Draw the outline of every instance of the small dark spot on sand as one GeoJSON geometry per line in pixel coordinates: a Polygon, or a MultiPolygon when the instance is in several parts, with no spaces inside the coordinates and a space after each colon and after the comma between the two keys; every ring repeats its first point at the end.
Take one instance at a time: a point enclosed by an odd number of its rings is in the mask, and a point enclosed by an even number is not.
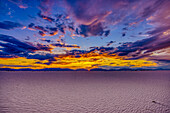
{"type": "Polygon", "coordinates": [[[152,101],[154,103],[158,103],[156,101],[152,101]]]}

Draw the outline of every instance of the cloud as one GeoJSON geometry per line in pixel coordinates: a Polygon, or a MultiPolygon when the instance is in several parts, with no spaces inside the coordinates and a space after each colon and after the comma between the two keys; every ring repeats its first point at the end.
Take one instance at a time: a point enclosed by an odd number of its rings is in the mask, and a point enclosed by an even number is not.
{"type": "Polygon", "coordinates": [[[100,23],[105,23],[106,25],[111,24],[116,24],[114,23],[119,22],[122,20],[127,16],[129,16],[130,13],[134,13],[133,8],[135,6],[139,5],[139,2],[135,2],[134,0],[106,0],[108,1],[103,0],[97,1],[99,0],[87,0],[89,1],[81,0],[65,0],[66,5],[65,6],[71,16],[75,19],[77,23],[85,25],[89,25],[95,22],[100,23]]]}
{"type": "Polygon", "coordinates": [[[71,14],[72,12],[72,15],[80,24],[89,25],[96,21],[100,22],[102,20],[106,17],[104,16],[108,16],[108,12],[109,8],[111,8],[110,6],[114,4],[112,3],[115,3],[110,0],[107,1],[107,2],[103,0],[99,1],[95,0],[83,1],[85,0],[66,0],[67,7],[70,12],[71,14]],[[104,6],[105,8],[105,9],[103,8],[104,6]]]}
{"type": "Polygon", "coordinates": [[[58,1],[56,0],[57,1],[53,0],[40,0],[40,3],[39,8],[44,15],[50,15],[54,6],[55,5],[57,5],[54,3],[58,1]]]}
{"type": "Polygon", "coordinates": [[[27,26],[30,28],[31,28],[36,24],[32,23],[31,23],[27,26]]]}
{"type": "Polygon", "coordinates": [[[158,7],[159,9],[160,7],[164,1],[162,0],[157,0],[155,1],[150,5],[149,6],[144,8],[143,12],[141,13],[142,15],[141,16],[145,18],[146,17],[150,16],[157,11],[158,7]]]}
{"type": "Polygon", "coordinates": [[[42,31],[37,32],[42,36],[46,36],[46,34],[42,31]]]}
{"type": "Polygon", "coordinates": [[[34,46],[38,49],[36,50],[48,51],[50,51],[54,48],[52,48],[48,45],[40,44],[42,43],[38,43],[34,46]]]}
{"type": "Polygon", "coordinates": [[[0,22],[0,28],[3,29],[9,30],[12,29],[21,27],[24,26],[20,24],[15,22],[7,21],[2,21],[4,22],[0,22]]]}
{"type": "Polygon", "coordinates": [[[108,36],[110,32],[110,30],[105,30],[102,25],[101,23],[92,23],[94,24],[86,25],[79,25],[79,30],[77,34],[79,34],[84,37],[95,36],[104,36],[102,35],[107,36],[108,36]]]}
{"type": "Polygon", "coordinates": [[[106,53],[104,52],[108,53],[110,50],[114,50],[114,47],[90,47],[91,50],[89,52],[95,51],[99,51],[101,53],[106,53]]]}
{"type": "Polygon", "coordinates": [[[155,35],[155,36],[145,39],[137,41],[133,43],[132,42],[128,43],[124,43],[124,44],[116,48],[116,50],[112,53],[115,53],[119,55],[120,56],[126,56],[130,58],[128,59],[136,59],[145,58],[143,57],[147,58],[151,58],[151,56],[155,54],[152,54],[156,51],[168,48],[170,48],[170,40],[169,36],[167,36],[161,37],[164,35],[155,35]]]}
{"type": "Polygon", "coordinates": [[[96,25],[81,25],[79,26],[80,30],[79,32],[81,33],[79,34],[85,36],[83,37],[94,36],[102,36],[103,32],[104,32],[102,27],[100,23],[96,25]]]}
{"type": "Polygon", "coordinates": [[[159,27],[158,27],[152,30],[148,31],[147,30],[147,34],[153,35],[162,33],[168,31],[170,28],[170,26],[161,26],[159,27]]]}
{"type": "MultiPolygon", "coordinates": [[[[123,58],[131,60],[142,59],[147,58],[145,59],[151,60],[169,62],[170,54],[170,37],[169,39],[170,34],[166,35],[164,30],[168,30],[166,29],[162,30],[157,30],[157,33],[153,33],[156,34],[151,36],[151,37],[145,39],[139,40],[135,42],[128,42],[124,43],[120,46],[113,48],[115,47],[90,47],[90,50],[73,50],[69,52],[69,55],[84,55],[88,53],[95,53],[99,55],[100,54],[105,54],[105,53],[109,56],[114,54],[119,56],[123,58]]],[[[115,41],[111,41],[106,45],[108,46],[114,42],[115,41]]],[[[79,57],[81,56],[76,56],[79,57]]]]}
{"type": "Polygon", "coordinates": [[[41,13],[42,12],[38,13],[38,16],[41,18],[50,22],[54,22],[56,20],[52,18],[41,14],[41,13]]]}
{"type": "MultiPolygon", "coordinates": [[[[102,19],[101,20],[97,20],[87,25],[88,24],[79,24],[75,23],[73,19],[71,18],[66,14],[59,14],[53,15],[53,18],[45,15],[41,14],[43,12],[39,12],[38,15],[41,18],[46,20],[50,22],[49,26],[48,23],[45,27],[37,25],[34,25],[34,23],[30,23],[28,26],[28,29],[33,30],[39,30],[38,33],[40,35],[44,37],[45,36],[53,36],[57,34],[59,33],[57,32],[63,33],[61,34],[66,34],[66,31],[70,31],[73,34],[77,36],[80,35],[84,37],[95,36],[103,36],[107,37],[110,33],[110,31],[106,26],[105,27],[101,21],[102,19]],[[55,26],[51,26],[51,23],[55,24],[55,26]]],[[[105,18],[106,16],[110,14],[110,12],[106,12],[101,18],[105,18]]]]}
{"type": "Polygon", "coordinates": [[[41,44],[39,43],[35,45],[34,45],[31,43],[22,42],[15,38],[11,36],[0,34],[0,41],[3,41],[1,42],[0,42],[0,46],[3,47],[1,50],[3,54],[3,56],[1,53],[1,57],[12,56],[22,56],[24,57],[28,55],[28,53],[34,53],[36,51],[41,51],[39,50],[46,51],[51,51],[52,48],[46,45],[41,44]]]}
{"type": "Polygon", "coordinates": [[[26,1],[20,0],[7,0],[10,2],[17,5],[19,8],[24,9],[28,8],[28,5],[24,3],[26,1]]]}
{"type": "Polygon", "coordinates": [[[59,31],[61,33],[64,34],[66,33],[66,30],[68,30],[72,32],[74,31],[74,29],[72,21],[70,19],[66,18],[66,15],[61,15],[57,14],[55,15],[55,19],[50,17],[45,16],[38,13],[38,14],[41,18],[49,21],[50,23],[45,24],[45,26],[35,25],[34,23],[30,23],[28,26],[28,29],[36,31],[37,30],[38,30],[38,34],[44,37],[45,36],[53,36],[58,34],[59,31]],[[53,22],[53,26],[52,24],[53,22]]]}
{"type": "Polygon", "coordinates": [[[141,40],[139,40],[135,42],[125,43],[122,45],[116,48],[117,49],[113,52],[121,56],[128,56],[130,60],[131,59],[137,59],[146,58],[151,60],[160,61],[166,61],[168,62],[170,54],[169,52],[170,44],[170,37],[169,39],[170,33],[170,22],[168,17],[169,13],[169,9],[170,2],[166,0],[165,1],[161,1],[157,0],[158,1],[151,1],[147,4],[151,4],[150,5],[144,8],[143,13],[141,9],[142,14],[141,12],[141,18],[146,18],[146,19],[148,23],[149,24],[153,26],[153,28],[145,32],[147,33],[144,34],[148,35],[148,38],[141,40]]]}
{"type": "Polygon", "coordinates": [[[76,58],[79,58],[83,56],[87,57],[94,56],[98,56],[106,54],[104,55],[108,56],[112,56],[110,53],[116,48],[113,47],[90,47],[89,49],[91,50],[76,50],[78,49],[71,50],[66,53],[66,56],[72,56],[76,58]]]}
{"type": "MultiPolygon", "coordinates": [[[[63,5],[67,10],[69,12],[69,16],[70,16],[75,20],[75,24],[78,25],[78,30],[77,28],[76,34],[79,34],[85,37],[94,36],[108,36],[111,30],[110,26],[121,25],[125,23],[127,23],[126,29],[127,29],[144,21],[151,16],[152,16],[158,13],[165,16],[169,15],[168,12],[169,9],[168,6],[170,4],[168,0],[151,0],[153,1],[147,0],[141,0],[137,1],[133,0],[106,0],[108,1],[103,0],[97,1],[99,0],[90,0],[86,1],[82,0],[65,0],[65,5],[63,5]],[[143,4],[148,3],[145,5],[143,4]]],[[[157,21],[163,20],[160,15],[158,20],[155,18],[156,22],[157,21]]],[[[126,32],[122,32],[122,37],[126,36],[126,32]]],[[[168,23],[168,18],[169,17],[165,17],[164,20],[166,18],[166,23],[168,23]]],[[[153,20],[152,23],[154,22],[153,20]]],[[[170,24],[165,24],[168,25],[170,24]]]]}
{"type": "Polygon", "coordinates": [[[108,42],[107,46],[109,46],[117,41],[111,41],[109,42],[108,42]]]}
{"type": "MultiPolygon", "coordinates": [[[[40,1],[40,13],[38,13],[38,16],[50,22],[56,22],[56,26],[60,32],[61,32],[65,34],[65,30],[68,29],[73,30],[76,35],[80,35],[84,37],[95,36],[106,36],[106,37],[110,34],[110,30],[111,30],[108,26],[122,20],[126,16],[122,16],[127,13],[127,9],[126,12],[127,6],[135,1],[131,0],[127,0],[129,1],[123,0],[108,0],[107,2],[104,0],[96,1],[98,0],[91,0],[87,1],[81,0],[65,0],[61,2],[57,1],[49,0],[42,0],[44,1],[40,1]],[[74,25],[68,25],[68,20],[70,21],[68,17],[69,16],[65,16],[62,14],[58,15],[53,18],[45,15],[51,15],[52,10],[54,5],[61,5],[63,9],[64,8],[67,9],[67,15],[69,15],[73,21],[75,23],[71,23],[74,25]],[[119,9],[121,13],[117,15],[117,13],[118,8],[119,9]]],[[[44,30],[39,33],[41,36],[45,36],[44,30]]],[[[131,5],[130,8],[132,7],[131,5]]]]}
{"type": "Polygon", "coordinates": [[[61,47],[74,48],[80,48],[80,46],[74,45],[70,45],[58,43],[54,44],[50,44],[53,46],[57,47],[61,47]]]}
{"type": "Polygon", "coordinates": [[[41,41],[45,41],[49,43],[52,42],[53,42],[53,41],[43,38],[41,38],[41,41]]]}
{"type": "Polygon", "coordinates": [[[57,56],[56,55],[50,54],[46,54],[42,55],[38,54],[31,55],[33,54],[29,54],[27,57],[27,59],[35,59],[44,60],[55,61],[57,61],[53,58],[57,56]]]}
{"type": "Polygon", "coordinates": [[[34,26],[35,29],[45,32],[47,32],[47,30],[44,30],[46,29],[42,26],[34,26]]]}

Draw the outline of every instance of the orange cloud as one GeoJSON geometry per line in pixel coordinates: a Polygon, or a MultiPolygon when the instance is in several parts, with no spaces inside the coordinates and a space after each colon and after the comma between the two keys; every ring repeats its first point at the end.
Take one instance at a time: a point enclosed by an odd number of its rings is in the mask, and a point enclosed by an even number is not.
{"type": "Polygon", "coordinates": [[[50,62],[47,60],[29,59],[23,58],[25,57],[11,58],[0,58],[0,65],[2,65],[1,68],[5,68],[20,69],[28,68],[32,69],[36,69],[53,68],[60,68],[62,69],[67,68],[75,70],[78,69],[84,69],[91,70],[89,69],[99,68],[102,66],[121,67],[127,66],[132,68],[139,67],[144,67],[157,66],[157,64],[152,61],[149,61],[145,59],[131,60],[125,60],[124,57],[121,57],[114,54],[110,55],[106,54],[99,55],[101,54],[95,53],[86,53],[88,54],[84,54],[80,55],[77,59],[77,57],[73,55],[62,55],[58,57],[55,57],[55,61],[51,62],[50,65],[46,65],[46,63],[50,62]]]}

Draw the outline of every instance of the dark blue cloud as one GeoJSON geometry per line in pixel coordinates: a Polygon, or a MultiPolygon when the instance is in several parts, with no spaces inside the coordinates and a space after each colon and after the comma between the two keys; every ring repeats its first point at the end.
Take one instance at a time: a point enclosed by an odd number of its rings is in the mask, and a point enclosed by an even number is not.
{"type": "Polygon", "coordinates": [[[125,43],[122,45],[116,48],[116,50],[112,53],[115,53],[121,56],[129,56],[131,60],[132,59],[139,59],[145,57],[149,57],[152,53],[152,52],[170,47],[170,38],[167,36],[162,37],[164,38],[159,38],[163,35],[155,35],[155,36],[145,39],[134,42],[125,43]]]}
{"type": "Polygon", "coordinates": [[[90,51],[85,50],[81,50],[73,49],[75,50],[71,50],[66,54],[71,55],[75,55],[84,54],[90,51]]]}
{"type": "Polygon", "coordinates": [[[46,29],[49,29],[51,31],[58,31],[58,28],[54,27],[46,27],[46,29]]]}
{"type": "Polygon", "coordinates": [[[53,46],[60,47],[65,47],[76,48],[80,48],[80,46],[74,45],[69,45],[57,43],[56,44],[52,44],[53,46]]]}
{"type": "Polygon", "coordinates": [[[42,26],[34,26],[35,29],[45,32],[47,32],[47,30],[42,26]]]}
{"type": "Polygon", "coordinates": [[[79,27],[79,31],[76,33],[79,34],[85,37],[94,36],[100,36],[105,35],[103,36],[108,36],[110,32],[110,30],[105,30],[101,23],[96,23],[98,24],[84,25],[80,25],[79,27]]]}
{"type": "Polygon", "coordinates": [[[42,31],[37,32],[42,36],[45,36],[45,33],[42,31]]]}
{"type": "Polygon", "coordinates": [[[90,50],[77,50],[75,49],[67,52],[67,55],[73,55],[77,58],[81,57],[79,56],[81,55],[89,53],[95,53],[96,52],[100,54],[107,53],[109,54],[116,48],[112,47],[90,47],[90,50]]]}
{"type": "Polygon", "coordinates": [[[42,55],[38,54],[33,54],[35,55],[28,55],[27,58],[29,59],[33,59],[46,60],[48,59],[50,61],[55,61],[54,57],[58,56],[57,55],[49,54],[42,55]]]}
{"type": "Polygon", "coordinates": [[[60,30],[59,31],[65,34],[65,30],[63,30],[67,27],[65,26],[67,25],[61,24],[56,23],[56,27],[60,30]]]}
{"type": "MultiPolygon", "coordinates": [[[[0,34],[0,40],[3,41],[7,42],[13,45],[24,49],[31,50],[37,50],[37,48],[33,46],[26,43],[22,42],[15,38],[11,36],[0,34]]],[[[7,44],[6,43],[6,45],[7,45],[7,44]]]]}
{"type": "Polygon", "coordinates": [[[34,53],[36,51],[41,50],[46,51],[50,51],[51,49],[50,47],[45,45],[39,44],[35,45],[35,46],[30,43],[22,42],[11,36],[5,35],[0,34],[0,41],[4,41],[2,42],[0,42],[0,46],[4,48],[1,48],[1,50],[3,54],[3,56],[1,53],[1,57],[6,57],[5,54],[8,56],[10,55],[11,56],[20,56],[24,57],[28,55],[28,53],[34,53]]]}
{"type": "Polygon", "coordinates": [[[100,51],[101,53],[106,52],[108,53],[109,51],[114,50],[114,47],[90,47],[91,50],[88,52],[96,51],[100,51]]]}
{"type": "Polygon", "coordinates": [[[47,39],[41,39],[41,41],[45,41],[49,43],[54,41],[52,41],[47,39]]]}
{"type": "Polygon", "coordinates": [[[108,42],[107,46],[109,46],[117,41],[111,41],[109,42],[108,42]]]}
{"type": "Polygon", "coordinates": [[[2,21],[4,22],[0,22],[0,28],[3,29],[9,30],[12,29],[24,26],[19,23],[8,21],[2,21]]]}
{"type": "Polygon", "coordinates": [[[31,28],[36,24],[32,23],[31,23],[27,26],[30,28],[31,28]]]}
{"type": "Polygon", "coordinates": [[[54,22],[55,20],[55,19],[41,14],[41,13],[42,12],[38,13],[38,16],[43,19],[47,20],[49,22],[54,22]]]}
{"type": "Polygon", "coordinates": [[[103,34],[107,37],[110,33],[110,30],[105,31],[105,34],[103,34]]]}

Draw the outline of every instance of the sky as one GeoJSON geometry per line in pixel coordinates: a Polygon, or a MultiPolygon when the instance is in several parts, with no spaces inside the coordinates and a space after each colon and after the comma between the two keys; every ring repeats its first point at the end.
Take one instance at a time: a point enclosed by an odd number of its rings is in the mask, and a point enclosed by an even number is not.
{"type": "Polygon", "coordinates": [[[12,69],[19,70],[25,69],[38,70],[48,70],[52,69],[63,70],[120,70],[124,70],[129,69],[134,70],[138,69],[143,70],[149,69],[154,70],[160,70],[165,69],[170,70],[170,4],[170,0],[0,0],[0,70],[12,69]]]}

